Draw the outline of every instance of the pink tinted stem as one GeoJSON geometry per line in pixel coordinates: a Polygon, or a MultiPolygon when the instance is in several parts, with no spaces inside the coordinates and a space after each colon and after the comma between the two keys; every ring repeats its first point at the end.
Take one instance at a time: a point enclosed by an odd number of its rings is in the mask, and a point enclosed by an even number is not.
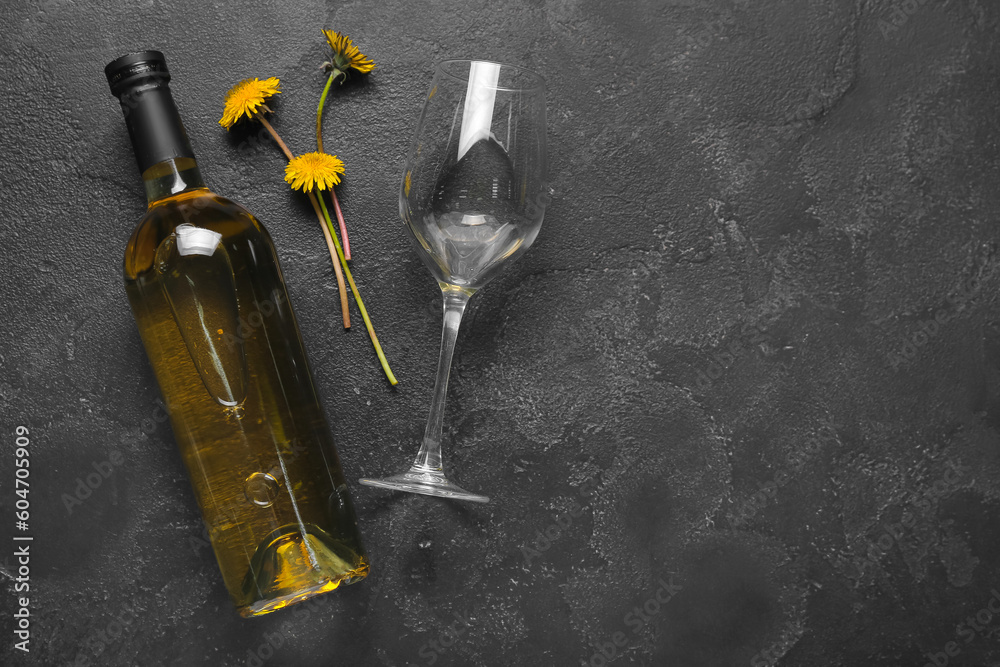
{"type": "Polygon", "coordinates": [[[345,222],[339,203],[339,201],[334,188],[330,188],[330,192],[332,200],[339,226],[340,233],[343,243],[343,248],[346,261],[347,260],[351,260],[351,254],[349,241],[345,222]]]}

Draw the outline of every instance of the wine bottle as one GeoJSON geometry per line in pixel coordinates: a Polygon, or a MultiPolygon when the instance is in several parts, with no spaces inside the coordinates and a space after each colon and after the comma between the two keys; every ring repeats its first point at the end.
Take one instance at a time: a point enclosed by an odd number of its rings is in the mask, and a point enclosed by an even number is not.
{"type": "Polygon", "coordinates": [[[346,483],[313,382],[301,336],[289,299],[273,243],[263,225],[245,208],[210,191],[204,183],[168,85],[170,76],[161,52],[145,51],[119,57],[104,68],[111,90],[120,101],[148,200],[148,210],[132,233],[124,257],[125,289],[147,354],[153,369],[226,586],[240,615],[258,616],[366,577],[369,568],[346,483]]]}

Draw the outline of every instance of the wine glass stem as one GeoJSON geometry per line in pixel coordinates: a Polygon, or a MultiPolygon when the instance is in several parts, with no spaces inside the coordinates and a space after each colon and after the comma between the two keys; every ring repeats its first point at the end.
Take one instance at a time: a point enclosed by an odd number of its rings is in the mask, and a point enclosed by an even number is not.
{"type": "Polygon", "coordinates": [[[441,450],[444,411],[451,364],[459,329],[470,295],[454,288],[442,287],[444,306],[443,326],[440,353],[434,390],[429,414],[421,447],[414,462],[413,466],[422,470],[431,470],[443,472],[443,464],[441,450]]]}

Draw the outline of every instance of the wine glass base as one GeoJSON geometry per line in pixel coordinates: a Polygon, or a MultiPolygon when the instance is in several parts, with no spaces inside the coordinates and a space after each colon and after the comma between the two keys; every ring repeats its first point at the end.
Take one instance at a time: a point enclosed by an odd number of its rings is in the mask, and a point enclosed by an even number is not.
{"type": "Polygon", "coordinates": [[[401,491],[481,503],[489,503],[489,497],[469,492],[450,482],[441,471],[423,471],[415,467],[404,473],[385,478],[377,479],[363,478],[358,481],[364,485],[401,491]]]}

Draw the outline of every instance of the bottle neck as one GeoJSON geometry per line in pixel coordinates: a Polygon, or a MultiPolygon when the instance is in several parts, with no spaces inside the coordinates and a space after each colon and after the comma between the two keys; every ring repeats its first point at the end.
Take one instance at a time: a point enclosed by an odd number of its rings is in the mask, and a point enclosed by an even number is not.
{"type": "Polygon", "coordinates": [[[164,160],[153,165],[144,171],[142,175],[145,187],[148,202],[150,206],[160,200],[187,191],[206,188],[195,159],[187,157],[177,157],[164,160]]]}
{"type": "Polygon", "coordinates": [[[152,203],[154,194],[158,197],[164,189],[170,190],[179,187],[178,182],[184,180],[186,171],[188,177],[193,177],[200,183],[192,149],[186,132],[175,104],[166,78],[149,78],[141,79],[117,92],[121,105],[139,169],[147,183],[147,192],[152,203]],[[167,185],[157,184],[156,193],[150,193],[149,188],[150,180],[159,182],[165,176],[167,185]]]}

